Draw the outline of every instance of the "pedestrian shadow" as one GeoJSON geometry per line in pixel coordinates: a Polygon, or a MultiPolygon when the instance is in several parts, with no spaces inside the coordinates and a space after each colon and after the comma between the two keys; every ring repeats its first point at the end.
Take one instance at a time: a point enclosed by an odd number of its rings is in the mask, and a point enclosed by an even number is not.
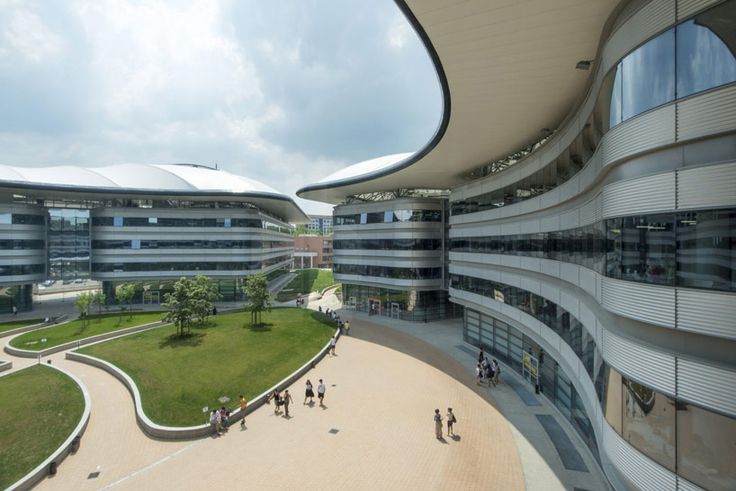
{"type": "Polygon", "coordinates": [[[305,405],[311,408],[315,406],[315,402],[313,401],[312,401],[302,404],[305,405]]]}
{"type": "Polygon", "coordinates": [[[452,435],[450,438],[456,442],[462,441],[461,440],[461,436],[457,435],[452,435]]]}
{"type": "Polygon", "coordinates": [[[443,444],[449,444],[449,443],[444,437],[440,437],[436,439],[438,440],[437,441],[443,444]]]}
{"type": "Polygon", "coordinates": [[[319,407],[323,410],[325,410],[329,408],[326,405],[322,404],[319,407]]]}
{"type": "Polygon", "coordinates": [[[293,416],[284,414],[283,413],[282,418],[289,420],[293,418],[293,416]]]}

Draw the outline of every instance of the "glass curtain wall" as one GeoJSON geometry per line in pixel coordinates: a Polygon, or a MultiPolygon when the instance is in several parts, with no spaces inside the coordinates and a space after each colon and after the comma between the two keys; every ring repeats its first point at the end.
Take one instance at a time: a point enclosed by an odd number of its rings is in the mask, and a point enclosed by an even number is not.
{"type": "Polygon", "coordinates": [[[67,283],[77,279],[86,279],[90,277],[90,214],[89,210],[61,208],[49,208],[48,213],[48,249],[49,265],[48,278],[55,280],[60,280],[67,283]]]}

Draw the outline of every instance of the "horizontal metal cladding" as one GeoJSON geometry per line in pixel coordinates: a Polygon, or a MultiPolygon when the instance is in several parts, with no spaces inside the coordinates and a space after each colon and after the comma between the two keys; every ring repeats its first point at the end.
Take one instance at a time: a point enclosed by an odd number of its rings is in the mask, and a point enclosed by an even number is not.
{"type": "Polygon", "coordinates": [[[401,289],[432,290],[441,289],[443,283],[442,279],[401,279],[382,277],[356,275],[333,273],[336,282],[342,283],[371,286],[381,286],[392,289],[401,289]]]}
{"type": "Polygon", "coordinates": [[[679,209],[690,209],[707,207],[730,206],[736,204],[736,161],[731,163],[681,170],[677,171],[677,203],[679,209]]]}
{"type": "Polygon", "coordinates": [[[668,144],[675,143],[675,103],[671,103],[665,106],[655,109],[633,118],[611,129],[603,138],[601,145],[602,166],[605,167],[627,157],[668,144]]]}
{"type": "Polygon", "coordinates": [[[629,281],[619,280],[603,277],[601,281],[601,295],[600,302],[603,307],[612,312],[631,318],[666,327],[675,328],[675,288],[639,284],[629,281]]]}
{"type": "Polygon", "coordinates": [[[679,21],[683,20],[699,11],[706,9],[708,7],[717,3],[722,0],[677,0],[677,20],[679,21]]]}
{"type": "Polygon", "coordinates": [[[362,202],[351,204],[347,204],[336,206],[333,210],[333,216],[337,216],[351,214],[367,212],[377,212],[398,209],[423,210],[442,210],[444,206],[443,200],[439,198],[401,198],[397,199],[371,202],[362,202]]]}
{"type": "Polygon", "coordinates": [[[736,339],[736,295],[724,293],[706,292],[694,290],[677,289],[677,328],[679,329],[732,339],[736,339]]]}
{"type": "Polygon", "coordinates": [[[710,365],[706,365],[683,358],[678,358],[677,367],[677,396],[699,405],[707,407],[721,413],[736,417],[736,377],[736,372],[710,365]]]}
{"type": "Polygon", "coordinates": [[[616,468],[641,491],[673,491],[677,489],[677,476],[650,459],[630,445],[605,422],[602,422],[603,432],[604,449],[606,454],[616,468]]]}
{"type": "Polygon", "coordinates": [[[736,130],[736,86],[732,85],[724,88],[713,90],[697,96],[680,101],[677,105],[677,140],[686,140],[719,133],[736,130]]]}
{"type": "Polygon", "coordinates": [[[397,258],[385,257],[371,257],[367,258],[355,255],[357,256],[333,256],[333,260],[334,264],[349,264],[360,265],[381,266],[401,268],[413,268],[436,267],[441,266],[441,258],[428,258],[416,259],[396,257],[397,258]]]}
{"type": "Polygon", "coordinates": [[[675,396],[676,391],[675,374],[675,356],[657,351],[633,342],[604,329],[602,333],[602,343],[600,347],[603,357],[611,365],[622,373],[639,382],[668,394],[675,396]]]}
{"type": "MultiPolygon", "coordinates": [[[[603,218],[608,218],[633,214],[639,214],[658,211],[674,210],[676,206],[675,175],[674,171],[650,176],[621,181],[604,187],[602,195],[602,204],[603,218]]],[[[568,226],[561,225],[560,229],[571,228],[578,226],[574,221],[568,226]]]]}

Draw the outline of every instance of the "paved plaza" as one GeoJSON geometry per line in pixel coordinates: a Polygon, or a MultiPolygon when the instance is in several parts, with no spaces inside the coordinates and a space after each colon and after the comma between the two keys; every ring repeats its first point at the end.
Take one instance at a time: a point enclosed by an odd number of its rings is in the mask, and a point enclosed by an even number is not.
{"type": "MultiPolygon", "coordinates": [[[[92,399],[92,415],[79,451],[61,463],[57,475],[43,480],[37,489],[198,489],[236,486],[243,489],[344,489],[487,489],[510,490],[537,489],[606,489],[603,479],[580,442],[575,442],[588,467],[585,472],[567,470],[541,425],[535,419],[535,413],[554,414],[554,409],[543,401],[530,409],[507,382],[491,389],[476,386],[471,369],[476,352],[462,342],[457,322],[414,324],[376,319],[346,311],[341,315],[353,318],[351,336],[340,339],[336,356],[329,356],[290,388],[294,402],[290,409],[291,418],[273,414],[273,406],[264,406],[248,416],[246,430],[235,424],[225,436],[170,443],[149,438],[137,427],[131,398],[124,386],[105,371],[63,359],[63,352],[47,358],[78,376],[88,388],[92,399]],[[436,407],[444,415],[451,406],[457,415],[456,438],[435,439],[432,416],[436,407]],[[328,384],[325,406],[302,404],[306,378],[316,384],[320,377],[328,384]]],[[[310,298],[308,308],[339,305],[333,295],[310,298]]],[[[14,370],[35,361],[13,358],[14,370]]]]}

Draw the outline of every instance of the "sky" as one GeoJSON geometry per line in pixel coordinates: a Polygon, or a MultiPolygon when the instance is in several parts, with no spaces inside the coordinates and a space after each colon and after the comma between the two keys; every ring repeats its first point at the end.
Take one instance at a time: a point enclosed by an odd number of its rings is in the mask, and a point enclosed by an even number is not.
{"type": "MultiPolygon", "coordinates": [[[[205,1],[47,0],[31,1],[0,0],[0,164],[23,166],[71,165],[96,166],[124,163],[195,163],[211,165],[261,181],[292,197],[298,189],[348,165],[388,154],[417,151],[430,139],[441,117],[441,93],[434,68],[417,35],[391,0],[213,0],[205,1]]],[[[299,205],[309,214],[331,213],[331,206],[296,198],[299,205]]]]}

